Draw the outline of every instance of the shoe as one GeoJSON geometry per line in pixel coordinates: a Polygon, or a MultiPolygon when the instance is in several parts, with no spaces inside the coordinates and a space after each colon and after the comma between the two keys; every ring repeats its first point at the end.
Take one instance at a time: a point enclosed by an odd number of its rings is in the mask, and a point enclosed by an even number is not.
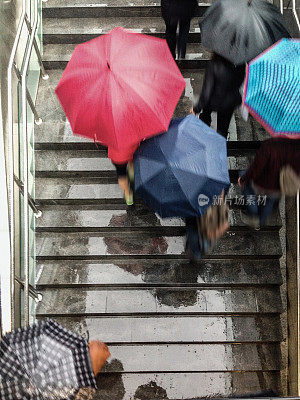
{"type": "Polygon", "coordinates": [[[254,229],[257,230],[261,229],[260,228],[260,226],[259,217],[255,216],[252,216],[246,213],[241,210],[240,209],[240,214],[242,222],[254,229]]]}
{"type": "Polygon", "coordinates": [[[195,254],[188,245],[186,245],[185,250],[186,254],[192,263],[197,263],[201,261],[202,259],[202,254],[200,252],[195,254]]]}
{"type": "Polygon", "coordinates": [[[132,206],[134,204],[133,193],[130,189],[130,191],[129,195],[127,198],[125,195],[125,201],[128,206],[132,206]]]}

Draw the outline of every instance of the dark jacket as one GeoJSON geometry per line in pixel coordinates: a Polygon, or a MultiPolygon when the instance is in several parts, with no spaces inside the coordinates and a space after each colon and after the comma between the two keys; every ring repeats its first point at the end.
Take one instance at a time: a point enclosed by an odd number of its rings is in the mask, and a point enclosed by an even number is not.
{"type": "Polygon", "coordinates": [[[280,188],[279,178],[281,169],[286,165],[290,165],[299,176],[300,174],[300,139],[271,138],[263,142],[263,143],[257,152],[254,160],[247,172],[241,177],[241,184],[248,184],[252,181],[257,186],[270,191],[279,192],[280,188]]]}
{"type": "Polygon", "coordinates": [[[161,0],[161,4],[162,14],[163,18],[166,20],[170,17],[179,17],[183,19],[190,19],[195,16],[197,11],[198,5],[198,1],[196,0],[161,0]]]}
{"type": "Polygon", "coordinates": [[[244,80],[245,72],[245,65],[236,66],[227,60],[220,56],[215,55],[206,68],[201,95],[194,105],[194,109],[195,113],[199,113],[204,107],[213,111],[224,111],[232,109],[241,104],[242,99],[239,90],[244,80]]]}

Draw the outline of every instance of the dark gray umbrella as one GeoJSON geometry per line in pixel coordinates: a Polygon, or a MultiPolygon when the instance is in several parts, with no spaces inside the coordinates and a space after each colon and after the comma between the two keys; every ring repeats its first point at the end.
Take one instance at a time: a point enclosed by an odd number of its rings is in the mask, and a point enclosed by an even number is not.
{"type": "Polygon", "coordinates": [[[284,37],[290,37],[285,25],[283,18],[278,8],[267,1],[261,0],[216,0],[209,8],[205,14],[200,26],[201,30],[202,44],[216,53],[221,55],[235,64],[241,64],[250,61],[280,39],[284,37]]]}
{"type": "Polygon", "coordinates": [[[0,399],[12,400],[90,400],[95,392],[96,385],[89,354],[88,344],[84,339],[51,320],[45,320],[37,323],[32,326],[11,332],[2,338],[0,344],[0,399]]]}

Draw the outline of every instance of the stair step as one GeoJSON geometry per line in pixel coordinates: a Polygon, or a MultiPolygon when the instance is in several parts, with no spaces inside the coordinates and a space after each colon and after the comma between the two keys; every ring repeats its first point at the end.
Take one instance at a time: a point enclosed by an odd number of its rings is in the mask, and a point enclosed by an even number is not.
{"type": "Polygon", "coordinates": [[[152,286],[169,287],[205,287],[211,285],[219,286],[274,285],[281,285],[282,281],[279,260],[253,260],[249,262],[242,260],[202,260],[197,264],[192,264],[187,261],[159,261],[145,259],[131,262],[121,261],[113,263],[81,262],[38,262],[37,266],[39,279],[36,288],[54,287],[58,288],[94,286],[106,288],[129,287],[148,287],[152,286]]]}
{"type": "MultiPolygon", "coordinates": [[[[98,144],[98,148],[93,141],[73,134],[69,122],[51,121],[45,121],[39,126],[35,126],[35,150],[58,151],[90,151],[96,151],[100,152],[99,157],[107,157],[107,148],[98,144]]],[[[230,134],[227,142],[228,156],[244,156],[250,153],[252,154],[260,145],[260,141],[268,138],[268,136],[254,136],[253,133],[248,134],[246,130],[237,135],[235,140],[231,140],[230,134]]],[[[237,118],[237,114],[235,114],[235,119],[237,118]]]]}
{"type": "MultiPolygon", "coordinates": [[[[95,146],[92,140],[83,138],[77,135],[73,135],[70,126],[55,94],[54,90],[64,70],[49,70],[49,80],[45,81],[41,80],[37,98],[36,106],[38,114],[45,122],[39,126],[35,126],[35,141],[39,144],[51,143],[55,146],[60,143],[66,143],[70,146],[74,143],[79,143],[82,148],[94,149],[95,146]]],[[[228,141],[261,141],[269,138],[269,134],[251,116],[247,122],[243,121],[237,110],[229,128],[229,136],[228,141]]],[[[174,116],[181,117],[189,114],[194,94],[199,94],[201,88],[203,76],[203,71],[195,70],[182,70],[182,72],[187,84],[182,96],[175,111],[174,116]]],[[[213,116],[213,127],[215,127],[215,116],[213,116]]]]}
{"type": "Polygon", "coordinates": [[[200,344],[178,345],[174,344],[160,345],[125,345],[124,346],[112,345],[110,347],[112,358],[119,360],[122,364],[121,368],[116,364],[113,366],[105,366],[101,373],[110,372],[134,373],[141,372],[188,372],[193,371],[197,372],[226,371],[273,371],[280,370],[280,353],[278,344],[261,344],[258,349],[256,344],[216,344],[206,345],[200,344]]]}
{"type": "MultiPolygon", "coordinates": [[[[70,171],[66,170],[62,171],[36,171],[35,176],[39,178],[67,179],[74,179],[76,178],[81,179],[85,178],[92,179],[97,179],[97,183],[112,184],[117,182],[117,178],[116,169],[110,170],[76,170],[70,171]]],[[[234,170],[230,170],[229,174],[231,182],[237,182],[239,176],[238,173],[238,169],[234,170]]]]}
{"type": "MultiPolygon", "coordinates": [[[[136,0],[128,1],[110,0],[108,4],[103,1],[97,1],[93,0],[86,3],[81,0],[48,0],[43,7],[43,18],[66,18],[75,17],[79,18],[94,17],[135,17],[133,18],[142,17],[161,17],[161,11],[160,2],[155,2],[152,0],[138,1],[136,0]]],[[[209,6],[208,1],[201,1],[199,5],[197,16],[202,16],[209,6]]]]}
{"type": "MultiPolygon", "coordinates": [[[[122,191],[117,183],[104,183],[101,177],[99,178],[78,177],[74,178],[65,178],[61,179],[51,178],[36,178],[36,196],[37,202],[47,204],[46,200],[61,200],[66,202],[60,204],[67,204],[66,201],[75,200],[77,204],[87,205],[84,200],[89,200],[88,204],[97,204],[104,203],[117,204],[122,203],[123,195],[122,191]]],[[[234,199],[236,196],[241,196],[241,191],[236,182],[229,187],[228,198],[234,199]]]]}
{"type": "MultiPolygon", "coordinates": [[[[108,256],[122,256],[126,255],[130,256],[165,255],[182,256],[184,252],[185,240],[183,236],[158,236],[156,232],[139,231],[135,231],[130,234],[125,234],[120,230],[117,232],[83,234],[73,233],[41,233],[36,235],[36,252],[37,256],[49,257],[66,256],[73,257],[77,256],[106,258],[108,256]]],[[[278,232],[261,230],[262,231],[238,230],[231,228],[216,244],[210,254],[215,258],[220,259],[232,256],[239,257],[249,256],[255,259],[265,255],[271,256],[275,258],[281,256],[281,248],[279,240],[278,232]]]]}
{"type": "Polygon", "coordinates": [[[176,315],[212,315],[219,314],[226,315],[239,314],[244,315],[262,313],[272,314],[281,313],[283,310],[280,295],[278,288],[263,287],[259,288],[250,286],[246,288],[206,288],[202,289],[194,288],[175,288],[127,289],[115,289],[111,290],[87,288],[61,289],[52,289],[48,288],[40,291],[44,297],[37,307],[37,315],[45,317],[58,316],[72,316],[76,317],[87,316],[91,317],[100,316],[125,316],[164,315],[169,314],[176,315]]]}
{"type": "MultiPolygon", "coordinates": [[[[95,206],[63,206],[56,205],[52,206],[46,206],[42,207],[42,217],[38,218],[36,222],[38,233],[42,227],[44,231],[54,228],[67,228],[79,231],[81,228],[94,230],[106,228],[125,228],[132,229],[147,228],[145,229],[183,228],[185,224],[183,220],[179,218],[161,218],[154,213],[150,208],[145,205],[137,206],[130,210],[121,209],[119,210],[103,210],[95,206]]],[[[229,222],[232,227],[241,227],[245,226],[241,220],[239,210],[235,209],[231,209],[229,215],[229,222]]],[[[266,229],[272,227],[277,228],[281,228],[281,221],[278,209],[269,217],[266,229]]]]}
{"type": "MultiPolygon", "coordinates": [[[[164,20],[160,17],[149,17],[129,18],[124,16],[122,17],[74,18],[63,18],[59,19],[55,18],[45,18],[43,25],[43,40],[45,44],[54,43],[81,43],[107,33],[116,27],[120,26],[136,33],[148,34],[156,37],[163,38],[165,35],[165,25],[164,20]]],[[[201,39],[200,34],[199,19],[195,18],[191,22],[190,32],[188,40],[189,42],[200,43],[201,39]]]]}
{"type": "MultiPolygon", "coordinates": [[[[72,44],[65,43],[63,44],[48,44],[43,47],[43,63],[45,68],[50,70],[55,69],[65,69],[67,64],[70,59],[76,45],[72,44]]],[[[181,69],[201,69],[205,68],[210,58],[210,52],[204,48],[201,44],[197,43],[188,43],[187,48],[187,52],[185,60],[178,60],[176,61],[178,65],[181,69]]]]}
{"type": "Polygon", "coordinates": [[[121,318],[115,317],[83,318],[71,318],[66,315],[65,317],[54,317],[56,321],[71,330],[91,340],[101,340],[109,344],[118,343],[193,343],[238,342],[242,343],[253,342],[277,342],[282,340],[282,333],[280,329],[280,321],[278,315],[269,316],[265,315],[241,316],[206,316],[196,317],[188,316],[176,317],[170,316],[158,317],[131,317],[121,318]]]}
{"type": "MultiPolygon", "coordinates": [[[[81,176],[100,177],[101,175],[114,178],[116,177],[115,168],[111,162],[107,157],[106,152],[95,149],[96,150],[78,152],[74,150],[67,150],[63,152],[52,150],[36,150],[35,155],[35,165],[36,177],[64,177],[81,176]]],[[[248,157],[229,157],[228,162],[229,169],[238,170],[247,169],[249,165],[248,157]]]]}
{"type": "MultiPolygon", "coordinates": [[[[192,373],[160,373],[128,374],[124,373],[118,374],[100,374],[97,382],[99,387],[97,393],[98,399],[103,399],[112,400],[119,399],[126,400],[139,399],[152,400],[156,399],[183,400],[188,400],[222,396],[227,397],[233,393],[237,396],[247,395],[252,398],[253,391],[260,392],[264,389],[267,390],[272,389],[276,394],[279,389],[280,376],[278,372],[259,372],[238,372],[192,373]]],[[[121,368],[122,364],[119,360],[114,360],[110,363],[117,363],[121,368]]]]}

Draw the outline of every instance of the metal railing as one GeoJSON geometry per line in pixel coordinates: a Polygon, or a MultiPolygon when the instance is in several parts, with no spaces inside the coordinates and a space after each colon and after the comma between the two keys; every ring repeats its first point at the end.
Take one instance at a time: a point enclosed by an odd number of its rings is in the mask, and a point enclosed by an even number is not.
{"type": "Polygon", "coordinates": [[[11,282],[10,294],[11,308],[11,328],[14,329],[15,321],[15,284],[18,283],[24,289],[24,324],[28,326],[29,320],[29,296],[33,297],[36,301],[40,300],[40,296],[29,283],[29,223],[28,206],[32,209],[36,217],[40,217],[41,213],[38,209],[33,198],[28,194],[28,137],[27,114],[27,106],[28,104],[34,116],[36,125],[43,123],[35,108],[33,100],[27,87],[27,76],[30,59],[34,46],[43,79],[49,79],[43,66],[42,59],[36,39],[36,35],[38,23],[38,0],[34,0],[34,19],[32,27],[26,11],[27,1],[22,0],[22,10],[19,23],[8,66],[7,74],[8,82],[8,139],[9,203],[10,237],[10,260],[11,282]],[[14,137],[13,88],[13,73],[21,85],[22,125],[24,183],[14,174],[14,156],[15,158],[14,137]],[[15,183],[23,197],[23,208],[24,212],[22,224],[23,238],[24,280],[16,275],[15,262],[15,183]],[[26,25],[28,45],[25,54],[22,71],[17,66],[16,57],[22,31],[24,24],[26,25]]]}
{"type": "MultiPolygon", "coordinates": [[[[298,29],[300,32],[300,23],[299,18],[297,13],[296,4],[296,0],[292,0],[292,9],[293,15],[296,21],[297,27],[298,25],[298,29]]],[[[280,0],[280,10],[283,15],[284,9],[284,0],[280,0]]]]}
{"type": "Polygon", "coordinates": [[[292,8],[294,16],[295,19],[298,27],[299,32],[300,30],[300,23],[296,7],[296,0],[292,0],[292,8]]]}

